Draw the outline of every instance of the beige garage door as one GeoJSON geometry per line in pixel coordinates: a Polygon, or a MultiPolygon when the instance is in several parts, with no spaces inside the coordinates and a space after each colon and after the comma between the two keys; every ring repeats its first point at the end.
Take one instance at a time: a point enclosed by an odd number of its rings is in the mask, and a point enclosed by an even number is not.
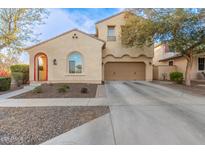
{"type": "Polygon", "coordinates": [[[145,80],[145,65],[144,63],[136,62],[109,62],[105,64],[105,80],[145,80]]]}

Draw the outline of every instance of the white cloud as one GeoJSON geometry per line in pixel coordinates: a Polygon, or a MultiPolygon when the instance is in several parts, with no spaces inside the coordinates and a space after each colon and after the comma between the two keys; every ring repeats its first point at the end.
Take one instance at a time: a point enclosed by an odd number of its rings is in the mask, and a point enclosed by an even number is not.
{"type": "Polygon", "coordinates": [[[50,9],[50,14],[48,18],[45,22],[47,23],[38,27],[37,27],[35,31],[42,34],[40,37],[41,40],[45,40],[60,34],[66,31],[70,30],[74,28],[77,28],[86,32],[91,33],[95,32],[94,25],[95,21],[84,15],[79,13],[74,12],[74,13],[69,12],[62,9],[50,9]]]}

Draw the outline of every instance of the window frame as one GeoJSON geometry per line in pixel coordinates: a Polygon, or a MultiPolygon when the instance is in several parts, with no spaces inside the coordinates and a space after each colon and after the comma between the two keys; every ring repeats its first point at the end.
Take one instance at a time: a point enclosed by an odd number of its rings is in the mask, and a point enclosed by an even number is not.
{"type": "Polygon", "coordinates": [[[169,66],[174,66],[174,61],[172,60],[171,59],[168,63],[169,66]],[[170,65],[170,62],[172,62],[172,65],[170,65]]]}
{"type": "Polygon", "coordinates": [[[83,56],[80,52],[76,51],[69,53],[66,59],[66,63],[67,65],[66,70],[66,74],[71,75],[84,75],[84,60],[83,56]],[[76,53],[79,54],[81,59],[82,66],[81,71],[80,73],[76,73],[75,71],[75,73],[71,73],[70,70],[70,56],[71,56],[76,53]]]}
{"type": "Polygon", "coordinates": [[[116,26],[114,25],[108,25],[107,28],[107,41],[116,41],[116,26]],[[112,27],[114,31],[114,35],[113,36],[109,35],[109,28],[111,28],[112,27]]]}
{"type": "Polygon", "coordinates": [[[201,56],[197,57],[197,71],[200,72],[205,72],[205,56],[201,56]],[[203,70],[199,70],[199,59],[202,58],[204,59],[204,69],[203,70]]]}

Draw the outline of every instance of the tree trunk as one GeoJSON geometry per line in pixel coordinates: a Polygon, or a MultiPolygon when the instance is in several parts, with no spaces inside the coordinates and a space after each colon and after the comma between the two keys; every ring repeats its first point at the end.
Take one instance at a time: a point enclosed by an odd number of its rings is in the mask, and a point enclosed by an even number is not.
{"type": "Polygon", "coordinates": [[[185,75],[185,84],[186,86],[190,86],[191,84],[191,72],[193,60],[193,55],[189,54],[188,56],[185,56],[187,60],[186,70],[185,75]]]}

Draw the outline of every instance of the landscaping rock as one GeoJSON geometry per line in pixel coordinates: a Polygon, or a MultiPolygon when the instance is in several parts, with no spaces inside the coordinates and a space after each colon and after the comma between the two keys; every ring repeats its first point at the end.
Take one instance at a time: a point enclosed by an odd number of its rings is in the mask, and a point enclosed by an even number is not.
{"type": "Polygon", "coordinates": [[[103,115],[109,112],[109,107],[93,106],[91,107],[30,107],[4,108],[0,108],[0,144],[39,144],[68,131],[83,124],[87,122],[103,115]]]}

